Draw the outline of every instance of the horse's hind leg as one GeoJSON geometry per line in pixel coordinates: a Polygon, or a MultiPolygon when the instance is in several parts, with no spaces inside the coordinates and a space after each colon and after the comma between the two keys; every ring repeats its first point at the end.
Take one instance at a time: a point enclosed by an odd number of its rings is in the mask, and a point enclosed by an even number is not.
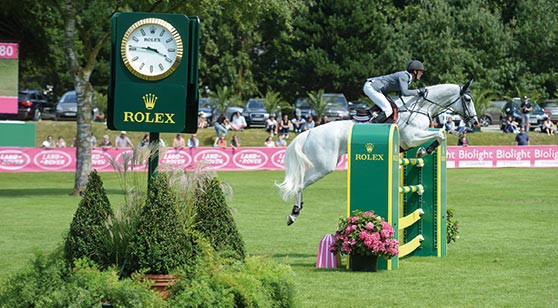
{"type": "Polygon", "coordinates": [[[303,197],[302,191],[300,191],[297,196],[297,198],[296,202],[293,207],[291,214],[288,217],[287,221],[287,225],[292,225],[300,213],[303,207],[303,200],[302,195],[303,197]]]}

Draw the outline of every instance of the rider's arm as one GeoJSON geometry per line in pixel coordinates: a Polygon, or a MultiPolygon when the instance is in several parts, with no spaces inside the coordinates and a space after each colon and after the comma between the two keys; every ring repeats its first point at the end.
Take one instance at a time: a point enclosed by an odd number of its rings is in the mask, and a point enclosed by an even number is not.
{"type": "Polygon", "coordinates": [[[416,90],[410,90],[408,89],[409,81],[409,75],[405,73],[406,74],[400,74],[399,79],[400,91],[402,96],[411,96],[418,95],[420,91],[416,90]]]}

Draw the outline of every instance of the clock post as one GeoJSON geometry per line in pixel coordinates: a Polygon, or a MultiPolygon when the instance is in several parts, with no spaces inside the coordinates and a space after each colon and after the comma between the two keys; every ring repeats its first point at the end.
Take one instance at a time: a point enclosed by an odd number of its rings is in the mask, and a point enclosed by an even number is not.
{"type": "Polygon", "coordinates": [[[180,132],[195,133],[197,129],[198,97],[198,87],[199,18],[179,14],[139,13],[116,13],[112,19],[111,56],[111,78],[109,87],[107,125],[109,129],[116,130],[150,132],[150,143],[155,144],[155,150],[151,152],[149,159],[148,177],[150,182],[155,175],[158,164],[159,132],[180,132]]]}

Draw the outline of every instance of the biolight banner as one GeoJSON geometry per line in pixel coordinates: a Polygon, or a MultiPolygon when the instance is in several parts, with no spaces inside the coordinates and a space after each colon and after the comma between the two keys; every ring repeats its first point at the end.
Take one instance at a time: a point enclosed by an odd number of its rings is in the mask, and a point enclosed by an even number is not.
{"type": "MultiPolygon", "coordinates": [[[[218,171],[227,171],[284,170],[284,162],[285,148],[273,148],[247,147],[235,149],[207,148],[181,149],[167,148],[161,151],[159,164],[162,169],[169,168],[194,169],[198,163],[218,171]]],[[[447,148],[447,168],[492,168],[515,167],[540,168],[558,168],[558,146],[481,146],[459,147],[452,146],[447,148]]],[[[30,172],[63,171],[74,172],[76,165],[74,148],[51,149],[33,148],[0,147],[0,172],[30,172]]],[[[121,162],[126,154],[131,156],[133,150],[129,148],[121,149],[108,149],[94,148],[92,152],[92,167],[99,171],[107,172],[114,171],[111,162],[121,162]]],[[[347,166],[346,156],[342,156],[338,163],[337,170],[346,170],[347,166]]],[[[140,171],[146,171],[146,163],[135,165],[133,170],[140,171]]]]}
{"type": "Polygon", "coordinates": [[[0,42],[0,113],[4,113],[17,114],[18,110],[18,44],[12,43],[0,42]]]}

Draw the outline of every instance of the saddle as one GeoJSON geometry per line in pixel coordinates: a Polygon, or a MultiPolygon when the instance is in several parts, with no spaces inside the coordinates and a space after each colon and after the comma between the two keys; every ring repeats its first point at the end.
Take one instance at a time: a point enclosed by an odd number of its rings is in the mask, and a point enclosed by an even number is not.
{"type": "MultiPolygon", "coordinates": [[[[353,120],[360,123],[365,123],[369,122],[377,116],[381,112],[382,112],[381,108],[375,105],[373,107],[365,109],[356,109],[356,115],[353,116],[353,120]]],[[[398,107],[392,99],[388,97],[388,100],[392,108],[393,112],[391,116],[387,118],[387,120],[383,123],[396,123],[398,118],[398,107]]]]}

